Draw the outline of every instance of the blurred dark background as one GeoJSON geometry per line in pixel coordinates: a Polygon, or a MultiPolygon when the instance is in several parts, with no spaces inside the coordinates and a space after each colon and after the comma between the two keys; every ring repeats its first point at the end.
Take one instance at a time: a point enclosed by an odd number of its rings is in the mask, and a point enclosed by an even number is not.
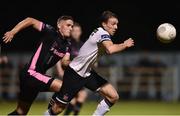
{"type": "MultiPolygon", "coordinates": [[[[144,50],[153,51],[179,51],[180,49],[179,43],[180,41],[179,37],[180,19],[179,13],[180,9],[180,5],[176,2],[167,1],[135,1],[101,0],[71,0],[36,0],[26,0],[22,1],[12,0],[0,1],[0,33],[1,39],[5,32],[13,28],[16,24],[22,20],[27,17],[32,17],[42,21],[56,27],[56,21],[59,16],[64,15],[72,15],[76,21],[82,25],[83,29],[83,35],[82,40],[85,41],[88,37],[92,30],[98,26],[98,19],[101,14],[104,10],[110,10],[116,13],[119,17],[119,29],[117,33],[114,38],[113,37],[114,42],[121,42],[126,39],[130,37],[134,38],[136,43],[135,47],[128,50],[129,51],[140,51],[144,50]],[[166,22],[171,23],[176,27],[177,31],[177,37],[172,43],[168,44],[163,44],[159,42],[156,38],[156,30],[159,24],[166,22]]],[[[11,43],[6,45],[1,42],[2,48],[2,53],[18,51],[32,51],[41,35],[35,29],[29,28],[16,35],[14,41],[11,43]]]]}

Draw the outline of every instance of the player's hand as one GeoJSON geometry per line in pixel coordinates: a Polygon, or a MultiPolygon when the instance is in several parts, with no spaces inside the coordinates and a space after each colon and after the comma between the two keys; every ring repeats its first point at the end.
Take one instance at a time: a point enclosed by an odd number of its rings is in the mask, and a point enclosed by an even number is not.
{"type": "Polygon", "coordinates": [[[124,45],[129,48],[130,47],[134,46],[134,40],[131,38],[128,39],[124,41],[124,45]]]}
{"type": "Polygon", "coordinates": [[[12,40],[14,36],[15,35],[13,31],[9,31],[5,33],[3,37],[3,42],[7,43],[12,41],[12,40]]]}

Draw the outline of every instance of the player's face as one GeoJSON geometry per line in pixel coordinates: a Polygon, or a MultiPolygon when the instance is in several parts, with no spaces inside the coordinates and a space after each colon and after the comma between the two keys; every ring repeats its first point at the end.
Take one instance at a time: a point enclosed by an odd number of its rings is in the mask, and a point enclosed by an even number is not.
{"type": "Polygon", "coordinates": [[[73,21],[71,20],[65,20],[61,21],[58,25],[59,30],[61,34],[65,37],[70,37],[73,25],[73,21]]]}
{"type": "Polygon", "coordinates": [[[111,19],[110,17],[106,23],[103,23],[103,26],[106,31],[111,35],[114,35],[116,31],[118,28],[118,19],[113,17],[111,19]]]}
{"type": "Polygon", "coordinates": [[[71,32],[71,37],[77,41],[79,41],[82,33],[81,27],[77,26],[73,26],[73,28],[71,32]]]}

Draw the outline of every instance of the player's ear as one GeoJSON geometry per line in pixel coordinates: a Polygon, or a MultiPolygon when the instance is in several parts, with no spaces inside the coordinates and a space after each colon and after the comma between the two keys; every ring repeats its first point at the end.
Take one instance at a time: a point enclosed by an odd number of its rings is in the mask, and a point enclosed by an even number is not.
{"type": "Polygon", "coordinates": [[[102,22],[102,26],[105,28],[106,27],[106,23],[104,22],[102,22]]]}
{"type": "Polygon", "coordinates": [[[63,21],[59,21],[57,24],[58,29],[60,29],[63,23],[63,21]]]}
{"type": "Polygon", "coordinates": [[[59,30],[61,26],[61,23],[58,23],[57,26],[59,30]]]}

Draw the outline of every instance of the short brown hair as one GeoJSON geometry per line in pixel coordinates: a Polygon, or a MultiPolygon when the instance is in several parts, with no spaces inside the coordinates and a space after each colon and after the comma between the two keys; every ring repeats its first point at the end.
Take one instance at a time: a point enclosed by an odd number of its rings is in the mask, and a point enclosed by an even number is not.
{"type": "Polygon", "coordinates": [[[64,15],[60,17],[59,17],[57,21],[57,25],[60,21],[65,20],[72,20],[73,22],[73,17],[72,16],[64,15]]]}
{"type": "Polygon", "coordinates": [[[118,19],[117,15],[114,13],[110,11],[104,11],[101,16],[100,19],[100,26],[103,22],[106,23],[107,22],[109,18],[113,18],[113,17],[118,19]]]}

